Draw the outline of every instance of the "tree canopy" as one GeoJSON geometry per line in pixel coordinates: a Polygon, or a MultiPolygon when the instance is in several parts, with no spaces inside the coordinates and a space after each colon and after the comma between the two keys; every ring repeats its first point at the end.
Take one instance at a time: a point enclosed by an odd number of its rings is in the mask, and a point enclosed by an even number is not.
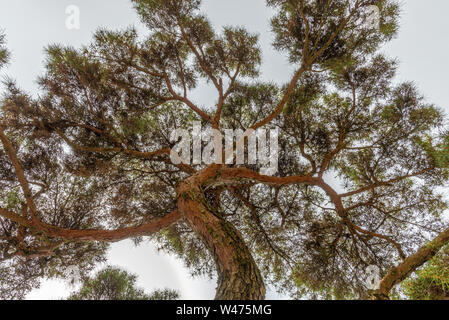
{"type": "Polygon", "coordinates": [[[179,298],[179,295],[176,291],[167,289],[161,290],[157,290],[149,294],[145,293],[143,289],[138,288],[136,284],[137,280],[137,276],[117,267],[108,266],[96,273],[94,277],[83,279],[81,287],[78,291],[72,293],[68,298],[68,300],[175,300],[179,298]]]}
{"type": "MultiPolygon", "coordinates": [[[[7,81],[0,117],[0,298],[21,298],[44,277],[66,277],[67,270],[74,265],[87,275],[98,262],[104,261],[108,243],[128,239],[150,238],[164,250],[178,254],[194,274],[218,274],[217,299],[264,299],[267,283],[294,297],[330,298],[388,298],[392,288],[433,257],[449,242],[449,228],[442,216],[447,206],[440,189],[449,179],[449,129],[447,118],[439,108],[427,102],[411,82],[399,83],[395,80],[397,62],[381,53],[381,47],[398,33],[399,5],[395,0],[268,0],[266,4],[276,9],[271,28],[275,35],[274,48],[288,57],[288,62],[295,69],[288,84],[262,82],[259,70],[263,61],[257,36],[242,27],[229,26],[217,31],[202,12],[200,0],[132,0],[133,4],[149,33],[140,36],[134,28],[119,31],[97,30],[91,44],[78,48],[52,45],[46,48],[46,73],[39,78],[40,93],[37,99],[22,91],[13,81],[7,81]],[[204,127],[218,130],[272,128],[279,129],[279,167],[276,176],[260,175],[258,165],[171,163],[170,154],[174,145],[169,134],[177,129],[187,128],[199,120],[204,127]],[[203,82],[216,90],[216,104],[202,107],[192,99],[192,92],[203,82]],[[380,267],[382,280],[374,294],[366,285],[368,266],[380,267]],[[379,10],[379,27],[367,24],[374,4],[379,10]]],[[[7,51],[1,49],[0,63],[6,63],[7,51]]]]}

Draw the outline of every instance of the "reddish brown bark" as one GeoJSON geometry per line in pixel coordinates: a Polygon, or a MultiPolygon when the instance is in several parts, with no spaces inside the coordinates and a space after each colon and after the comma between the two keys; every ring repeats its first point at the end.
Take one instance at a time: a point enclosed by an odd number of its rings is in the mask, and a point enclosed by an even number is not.
{"type": "Polygon", "coordinates": [[[171,225],[181,219],[180,211],[174,211],[161,218],[155,220],[151,222],[137,226],[118,229],[114,230],[94,229],[79,229],[77,230],[61,228],[46,224],[39,221],[35,222],[31,221],[19,216],[14,213],[4,209],[0,208],[0,215],[25,227],[36,231],[40,233],[45,233],[47,236],[68,241],[90,241],[115,242],[130,238],[142,236],[149,236],[171,225]]]}
{"type": "Polygon", "coordinates": [[[217,268],[218,282],[215,299],[220,300],[263,300],[265,297],[265,286],[262,277],[249,249],[246,245],[240,233],[234,226],[219,215],[213,212],[213,209],[208,207],[200,190],[200,185],[217,174],[218,167],[213,166],[201,173],[194,176],[181,185],[178,192],[179,198],[178,203],[178,207],[194,231],[201,237],[214,259],[217,268]]]}
{"type": "Polygon", "coordinates": [[[198,202],[190,199],[182,199],[179,203],[181,209],[190,225],[202,239],[212,255],[216,264],[218,279],[218,283],[215,300],[263,300],[265,297],[265,288],[262,277],[254,260],[242,237],[238,231],[232,224],[207,210],[205,206],[198,202]]]}
{"type": "Polygon", "coordinates": [[[403,262],[396,267],[391,269],[381,281],[379,290],[375,294],[377,299],[389,299],[389,293],[393,287],[404,280],[413,272],[436,255],[440,251],[442,247],[449,243],[449,227],[430,243],[423,246],[414,254],[405,259],[403,262]]]}

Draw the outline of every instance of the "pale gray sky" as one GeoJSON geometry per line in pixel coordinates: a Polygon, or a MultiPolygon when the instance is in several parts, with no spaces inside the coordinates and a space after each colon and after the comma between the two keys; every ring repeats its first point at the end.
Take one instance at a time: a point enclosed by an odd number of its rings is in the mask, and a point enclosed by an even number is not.
{"type": "MultiPolygon", "coordinates": [[[[132,25],[145,32],[132,9],[130,0],[0,0],[0,29],[4,29],[7,36],[8,46],[12,53],[12,60],[5,73],[16,80],[22,88],[33,94],[38,94],[35,78],[43,72],[43,48],[52,43],[68,44],[76,47],[90,42],[92,33],[99,27],[117,29],[132,25]],[[65,26],[66,15],[65,10],[68,5],[75,5],[80,8],[81,26],[80,30],[68,30],[65,26]]],[[[404,0],[401,28],[398,38],[383,49],[391,56],[398,57],[401,63],[398,80],[412,80],[417,84],[427,99],[449,112],[449,91],[447,77],[449,70],[449,0],[404,0]]],[[[215,282],[204,279],[192,279],[182,263],[173,257],[157,253],[151,244],[144,244],[136,248],[129,240],[113,245],[109,255],[109,263],[121,266],[139,275],[139,285],[148,290],[164,287],[179,289],[184,299],[212,299],[214,295],[215,282]]],[[[269,24],[270,10],[266,8],[264,0],[203,0],[204,10],[217,27],[224,25],[242,25],[251,31],[259,33],[264,56],[264,64],[262,70],[264,79],[283,83],[289,78],[291,69],[284,58],[277,53],[270,47],[271,39],[269,24]]],[[[70,290],[65,284],[58,281],[45,281],[41,288],[28,295],[28,299],[56,299],[66,296],[70,290]]],[[[214,100],[211,90],[203,89],[195,93],[198,101],[205,104],[214,100]]],[[[271,291],[267,298],[282,298],[271,291]]]]}

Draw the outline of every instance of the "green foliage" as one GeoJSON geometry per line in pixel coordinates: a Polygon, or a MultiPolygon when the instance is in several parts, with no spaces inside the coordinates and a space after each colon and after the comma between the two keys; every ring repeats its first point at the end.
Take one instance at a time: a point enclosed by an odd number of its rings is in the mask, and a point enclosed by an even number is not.
{"type": "Polygon", "coordinates": [[[449,299],[449,247],[446,247],[422,268],[416,272],[416,276],[408,279],[402,285],[405,293],[409,299],[416,300],[445,300],[449,299]]]}
{"type": "Polygon", "coordinates": [[[18,209],[21,202],[20,196],[19,195],[18,190],[11,190],[11,191],[7,193],[5,203],[6,203],[6,207],[9,211],[10,210],[18,209]]]}
{"type": "Polygon", "coordinates": [[[175,300],[179,298],[179,294],[175,291],[166,289],[162,290],[157,290],[150,294],[146,294],[142,289],[136,287],[137,276],[119,268],[110,266],[100,271],[92,278],[87,278],[83,280],[81,288],[77,292],[73,292],[67,300],[175,300]]]}
{"type": "Polygon", "coordinates": [[[277,9],[277,13],[272,20],[273,30],[276,36],[274,44],[277,49],[287,52],[292,62],[308,61],[317,52],[322,51],[322,55],[317,59],[317,63],[327,67],[335,68],[343,62],[347,65],[353,58],[374,53],[381,44],[393,38],[398,28],[399,5],[394,1],[359,1],[357,11],[353,2],[350,6],[348,1],[326,1],[268,0],[267,3],[277,9]],[[380,14],[380,28],[370,28],[367,22],[370,6],[374,4],[378,6],[380,14]],[[344,21],[348,15],[353,15],[346,28],[342,28],[344,21]],[[334,39],[331,45],[326,47],[329,39],[334,39]],[[308,20],[308,26],[304,21],[308,20]]]}
{"type": "Polygon", "coordinates": [[[5,42],[5,35],[1,33],[0,34],[0,68],[2,68],[8,61],[9,57],[9,53],[5,47],[4,48],[5,42]]]}
{"type": "Polygon", "coordinates": [[[436,167],[443,168],[449,168],[449,134],[444,137],[439,139],[442,142],[435,144],[431,136],[427,136],[421,139],[416,139],[416,143],[432,158],[436,167]]]}

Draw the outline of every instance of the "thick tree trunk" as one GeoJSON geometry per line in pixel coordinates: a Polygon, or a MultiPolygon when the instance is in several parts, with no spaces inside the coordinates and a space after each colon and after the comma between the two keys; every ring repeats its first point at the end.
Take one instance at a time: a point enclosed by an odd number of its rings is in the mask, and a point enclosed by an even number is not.
{"type": "MultiPolygon", "coordinates": [[[[233,225],[217,214],[212,213],[213,209],[207,208],[207,204],[199,186],[203,182],[211,177],[211,173],[206,171],[184,182],[178,189],[178,208],[181,212],[192,228],[202,239],[212,255],[215,261],[218,277],[218,285],[215,299],[220,300],[261,300],[265,298],[265,286],[259,270],[250,252],[238,230],[233,225]]],[[[212,174],[215,170],[211,169],[212,174]]]]}
{"type": "Polygon", "coordinates": [[[265,288],[262,277],[252,256],[241,235],[232,224],[209,211],[202,203],[191,199],[181,199],[179,202],[185,217],[191,226],[201,237],[213,256],[216,264],[218,277],[218,285],[215,300],[263,300],[265,297],[265,288]]]}
{"type": "Polygon", "coordinates": [[[259,270],[253,258],[240,233],[231,223],[227,221],[218,214],[213,213],[214,209],[210,208],[205,200],[204,195],[201,190],[201,185],[207,181],[216,179],[217,171],[217,166],[211,166],[189,178],[180,185],[178,189],[178,208],[181,212],[192,228],[202,239],[212,255],[215,261],[218,278],[218,283],[215,300],[263,300],[265,297],[265,286],[259,270]]]}

